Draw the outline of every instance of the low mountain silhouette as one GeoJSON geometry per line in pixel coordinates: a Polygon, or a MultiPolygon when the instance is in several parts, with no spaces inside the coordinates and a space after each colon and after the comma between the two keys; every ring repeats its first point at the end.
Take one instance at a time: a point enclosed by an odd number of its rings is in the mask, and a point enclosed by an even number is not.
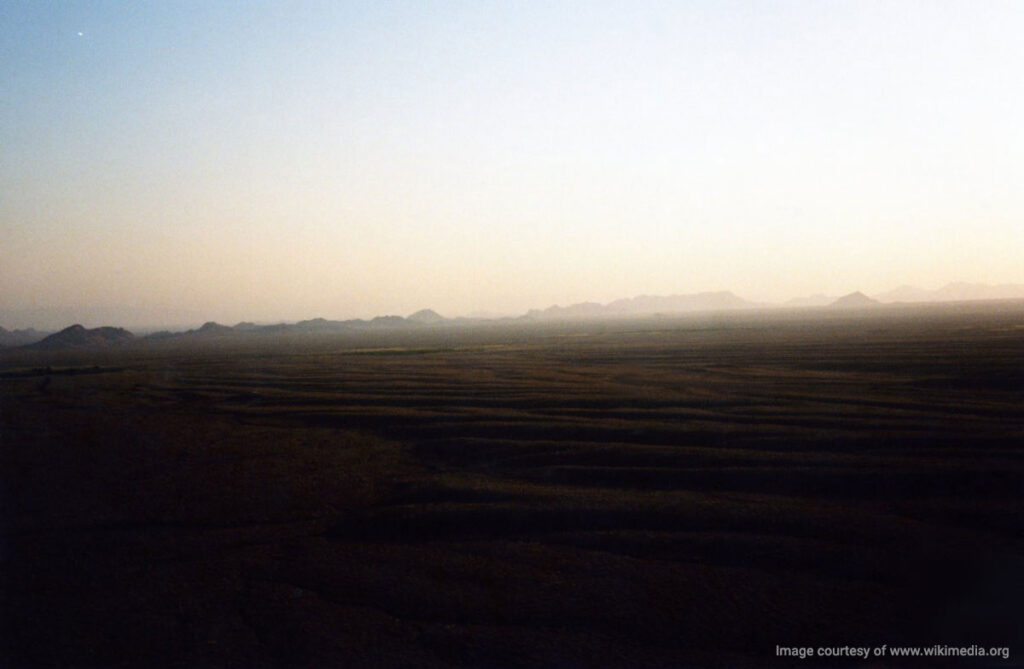
{"type": "Polygon", "coordinates": [[[431,309],[422,309],[408,316],[406,320],[413,322],[425,324],[435,324],[445,321],[445,318],[431,309]]]}
{"type": "Polygon", "coordinates": [[[8,331],[0,326],[0,348],[9,347],[17,347],[35,343],[40,341],[51,333],[41,332],[31,328],[8,331]]]}
{"type": "Polygon", "coordinates": [[[650,296],[646,295],[613,301],[605,308],[612,313],[644,314],[733,309],[754,307],[756,304],[739,297],[729,291],[719,291],[690,294],[663,296],[650,296]]]}
{"type": "Polygon", "coordinates": [[[234,331],[232,327],[227,326],[211,321],[203,324],[195,333],[206,336],[222,336],[232,334],[234,331]]]}
{"type": "Polygon", "coordinates": [[[934,290],[923,289],[912,286],[901,286],[878,296],[882,302],[943,302],[1010,299],[1024,299],[1024,285],[1018,284],[1003,284],[999,285],[977,284],[962,282],[953,282],[934,290]]]}
{"type": "MultiPolygon", "coordinates": [[[[317,318],[297,322],[266,325],[244,322],[230,327],[211,321],[195,329],[175,332],[165,331],[155,332],[144,337],[148,341],[179,338],[219,340],[230,337],[247,337],[394,329],[431,325],[450,327],[498,318],[511,321],[590,319],[664,315],[691,312],[749,309],[770,306],[743,299],[728,290],[663,296],[645,295],[615,300],[607,304],[588,302],[530,310],[525,315],[500,317],[494,314],[476,314],[472,317],[445,318],[432,309],[422,309],[404,318],[396,315],[379,316],[371,319],[332,320],[317,318]]],[[[859,308],[894,302],[941,302],[1024,299],[1024,284],[987,285],[958,282],[931,291],[905,285],[879,295],[877,300],[857,291],[836,299],[820,294],[793,299],[776,307],[812,307],[859,308]]],[[[54,335],[30,329],[10,331],[0,328],[0,348],[25,347],[53,349],[108,345],[136,338],[133,334],[121,328],[106,327],[89,330],[76,324],[54,335]]]]}
{"type": "Polygon", "coordinates": [[[693,294],[662,296],[652,296],[646,295],[616,300],[606,305],[593,302],[578,303],[565,307],[553,306],[543,310],[530,310],[524,317],[530,319],[558,319],[602,317],[606,316],[645,315],[752,308],[759,306],[728,291],[718,291],[693,294]]]}
{"type": "Polygon", "coordinates": [[[526,315],[527,318],[561,319],[594,317],[602,315],[606,313],[604,305],[594,302],[586,302],[571,305],[564,307],[556,305],[543,310],[530,310],[526,315]]]}
{"type": "Polygon", "coordinates": [[[146,336],[145,339],[150,340],[159,340],[189,338],[188,339],[202,338],[206,339],[211,338],[220,338],[232,335],[236,333],[242,333],[250,331],[249,324],[242,323],[235,327],[227,326],[211,321],[205,323],[197,329],[192,329],[182,332],[161,331],[152,333],[146,336]]]}
{"type": "Polygon", "coordinates": [[[111,327],[103,327],[88,329],[77,323],[38,342],[24,347],[29,349],[42,350],[59,350],[81,348],[103,347],[123,344],[136,339],[135,335],[123,328],[111,327]]]}
{"type": "Polygon", "coordinates": [[[293,326],[284,326],[288,329],[293,329],[303,332],[316,332],[335,331],[366,323],[365,321],[359,320],[342,321],[330,320],[319,317],[298,322],[293,326]]]}
{"type": "Polygon", "coordinates": [[[249,322],[243,322],[231,327],[212,322],[205,323],[201,327],[183,332],[157,332],[147,336],[148,340],[173,339],[217,339],[229,337],[238,337],[339,332],[366,329],[389,328],[399,328],[422,324],[426,322],[441,322],[445,320],[429,309],[418,313],[423,320],[407,319],[400,316],[379,316],[370,320],[354,319],[341,321],[325,319],[320,317],[301,321],[293,324],[281,323],[269,325],[259,325],[249,322]],[[431,321],[430,313],[440,320],[431,321]]]}
{"type": "Polygon", "coordinates": [[[936,301],[936,291],[925,290],[917,287],[907,285],[903,285],[879,295],[878,299],[883,302],[923,302],[936,301]]]}
{"type": "Polygon", "coordinates": [[[394,315],[389,315],[387,316],[379,316],[372,319],[368,324],[373,327],[403,327],[416,324],[400,316],[394,315]]]}
{"type": "Polygon", "coordinates": [[[881,305],[879,301],[871,298],[859,291],[838,298],[828,306],[838,308],[860,308],[881,305]]]}
{"type": "Polygon", "coordinates": [[[280,326],[284,331],[307,332],[331,332],[355,330],[369,328],[392,327],[403,327],[411,324],[408,320],[400,316],[390,315],[392,316],[379,316],[370,320],[358,319],[352,319],[341,321],[318,318],[302,321],[292,325],[284,325],[280,326]]]}

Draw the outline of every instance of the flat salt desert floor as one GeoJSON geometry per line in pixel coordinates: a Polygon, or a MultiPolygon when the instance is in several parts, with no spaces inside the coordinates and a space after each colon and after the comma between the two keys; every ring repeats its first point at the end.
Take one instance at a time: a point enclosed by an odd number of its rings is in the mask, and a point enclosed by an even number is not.
{"type": "Polygon", "coordinates": [[[0,603],[0,666],[540,666],[819,666],[819,660],[780,660],[775,646],[972,645],[1010,647],[1010,661],[954,660],[954,666],[1020,666],[1024,650],[1024,303],[840,311],[810,310],[541,325],[516,324],[327,335],[153,342],[112,350],[68,353],[0,352],[0,603]]]}

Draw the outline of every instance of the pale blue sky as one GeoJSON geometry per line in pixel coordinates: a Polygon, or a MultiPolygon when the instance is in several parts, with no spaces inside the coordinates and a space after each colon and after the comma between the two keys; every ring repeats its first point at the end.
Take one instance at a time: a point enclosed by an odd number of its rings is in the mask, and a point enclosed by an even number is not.
{"type": "Polygon", "coordinates": [[[360,317],[432,307],[450,316],[479,310],[510,312],[586,300],[729,289],[751,299],[779,299],[819,292],[881,291],[903,283],[934,287],[952,280],[1024,283],[1024,47],[1024,2],[408,2],[404,3],[8,2],[0,12],[0,325],[56,327],[75,319],[90,325],[360,317]]]}

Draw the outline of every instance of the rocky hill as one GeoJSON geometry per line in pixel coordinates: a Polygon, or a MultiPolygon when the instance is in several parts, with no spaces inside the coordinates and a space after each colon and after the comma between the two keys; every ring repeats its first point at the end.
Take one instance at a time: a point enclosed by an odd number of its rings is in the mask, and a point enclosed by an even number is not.
{"type": "Polygon", "coordinates": [[[36,350],[59,350],[102,347],[120,345],[136,339],[134,334],[122,328],[110,327],[103,327],[88,329],[80,324],[76,324],[49,336],[36,343],[24,347],[36,350]]]}

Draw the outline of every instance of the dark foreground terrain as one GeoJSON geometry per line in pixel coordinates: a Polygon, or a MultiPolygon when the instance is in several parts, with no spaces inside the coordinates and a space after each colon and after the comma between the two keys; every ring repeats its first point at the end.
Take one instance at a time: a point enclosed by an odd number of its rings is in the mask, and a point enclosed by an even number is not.
{"type": "MultiPolygon", "coordinates": [[[[1020,666],[1024,644],[1024,306],[951,310],[881,310],[839,315],[816,312],[506,328],[446,329],[345,338],[250,339],[241,343],[140,345],[90,353],[10,352],[0,356],[0,605],[0,666],[689,666],[826,665],[829,659],[779,660],[775,648],[944,644],[1009,648],[1009,660],[952,659],[940,666],[1020,666]]],[[[834,661],[835,666],[928,666],[928,662],[875,659],[834,661]]]]}

